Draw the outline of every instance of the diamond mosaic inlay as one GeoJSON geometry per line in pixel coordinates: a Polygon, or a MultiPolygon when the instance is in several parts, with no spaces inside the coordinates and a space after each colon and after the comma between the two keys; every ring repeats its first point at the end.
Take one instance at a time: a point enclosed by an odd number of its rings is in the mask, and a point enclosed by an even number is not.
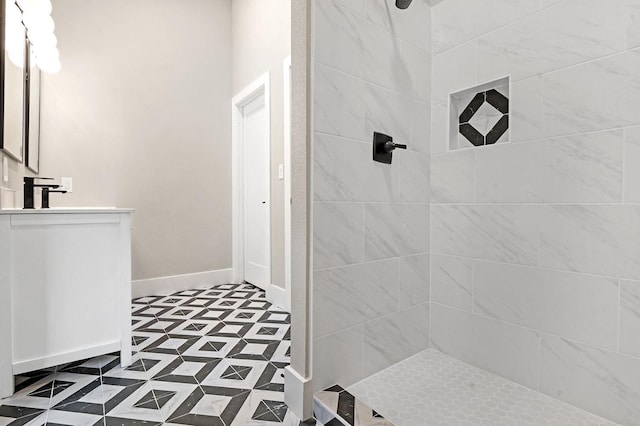
{"type": "Polygon", "coordinates": [[[509,138],[510,105],[509,94],[510,81],[507,77],[495,81],[479,85],[450,95],[450,122],[449,145],[450,150],[489,145],[499,143],[508,142],[509,138]]]}

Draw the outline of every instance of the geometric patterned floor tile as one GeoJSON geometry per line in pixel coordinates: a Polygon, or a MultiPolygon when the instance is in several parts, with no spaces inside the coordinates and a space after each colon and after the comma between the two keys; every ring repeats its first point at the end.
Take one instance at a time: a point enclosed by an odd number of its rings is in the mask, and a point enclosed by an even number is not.
{"type": "Polygon", "coordinates": [[[138,380],[150,380],[161,371],[164,369],[176,359],[176,355],[161,354],[149,352],[139,352],[133,356],[132,364],[128,367],[123,368],[119,365],[105,373],[102,377],[123,378],[138,380]]]}
{"type": "Polygon", "coordinates": [[[25,424],[31,421],[45,412],[45,409],[39,409],[20,406],[7,405],[0,406],[0,425],[9,425],[7,424],[18,425],[25,424]]]}
{"type": "Polygon", "coordinates": [[[25,373],[15,376],[15,388],[17,392],[39,381],[55,372],[55,368],[49,368],[51,369],[46,369],[30,372],[25,373]]]}
{"type": "Polygon", "coordinates": [[[265,361],[234,359],[225,358],[220,361],[200,383],[203,385],[221,387],[226,387],[249,390],[253,389],[267,367],[269,363],[265,361]],[[241,374],[232,374],[233,371],[241,372],[241,374]]]}
{"type": "Polygon", "coordinates": [[[267,390],[271,391],[284,392],[284,368],[289,364],[269,362],[265,367],[261,376],[254,386],[254,389],[261,390],[267,390]]]}
{"type": "Polygon", "coordinates": [[[104,415],[96,415],[53,410],[49,410],[46,414],[47,425],[93,426],[97,423],[101,423],[104,415]]]}
{"type": "Polygon", "coordinates": [[[198,386],[197,384],[188,384],[167,382],[149,381],[137,389],[124,399],[117,405],[105,414],[109,417],[115,417],[156,422],[164,422],[184,401],[198,386]]]}
{"type": "Polygon", "coordinates": [[[171,415],[167,421],[172,424],[193,425],[230,425],[242,407],[250,392],[246,390],[231,388],[208,386],[199,386],[189,396],[171,415]]]}
{"type": "Polygon", "coordinates": [[[277,347],[270,359],[274,362],[279,362],[283,363],[290,364],[290,356],[291,342],[286,340],[281,341],[277,343],[277,347]]]}
{"type": "Polygon", "coordinates": [[[200,357],[184,356],[177,357],[168,365],[162,370],[158,372],[153,376],[152,380],[171,382],[197,384],[203,381],[220,362],[222,359],[216,359],[200,357]]]}
{"type": "Polygon", "coordinates": [[[253,310],[235,309],[226,319],[227,321],[236,322],[242,322],[254,324],[260,320],[264,314],[262,312],[253,310]]]}
{"type": "Polygon", "coordinates": [[[251,392],[246,402],[236,416],[232,425],[260,426],[280,424],[284,422],[287,411],[288,411],[284,402],[284,394],[280,392],[255,390],[251,392]]]}
{"type": "Polygon", "coordinates": [[[240,359],[257,360],[270,361],[278,348],[279,342],[250,339],[241,339],[227,355],[227,358],[240,359]]]}
{"type": "Polygon", "coordinates": [[[178,355],[186,351],[195,343],[200,339],[196,336],[190,335],[165,334],[143,350],[143,353],[156,353],[172,355],[178,355]]]}
{"type": "Polygon", "coordinates": [[[208,358],[214,358],[218,359],[226,357],[229,352],[236,346],[241,339],[236,337],[208,336],[204,336],[195,341],[189,348],[182,353],[182,356],[190,356],[208,358]]]}
{"type": "Polygon", "coordinates": [[[290,327],[286,324],[266,323],[256,323],[252,325],[252,326],[243,337],[246,339],[252,339],[271,340],[280,342],[285,336],[290,327]]]}
{"type": "Polygon", "coordinates": [[[87,360],[70,363],[58,369],[60,371],[81,374],[89,374],[97,376],[103,374],[119,364],[119,356],[117,355],[104,355],[87,360]]]}
{"type": "Polygon", "coordinates": [[[132,301],[132,365],[122,368],[117,354],[109,354],[52,368],[16,376],[16,395],[0,402],[0,425],[56,426],[191,425],[249,426],[256,425],[315,425],[315,421],[302,424],[284,405],[284,369],[290,362],[290,314],[266,301],[264,292],[249,284],[229,284],[179,292],[169,295],[138,298],[132,301]]]}
{"type": "Polygon", "coordinates": [[[214,320],[210,320],[198,319],[194,320],[188,319],[184,321],[172,331],[174,334],[191,335],[199,337],[207,334],[214,328],[220,324],[220,321],[214,320]]]}
{"type": "Polygon", "coordinates": [[[253,324],[251,323],[238,322],[228,321],[223,321],[206,334],[209,336],[213,336],[232,337],[241,338],[252,328],[253,324]]]}

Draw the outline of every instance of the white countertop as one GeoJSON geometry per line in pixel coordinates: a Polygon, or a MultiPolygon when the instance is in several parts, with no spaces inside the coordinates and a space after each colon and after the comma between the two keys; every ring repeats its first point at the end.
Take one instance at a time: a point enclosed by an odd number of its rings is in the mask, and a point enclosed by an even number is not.
{"type": "Polygon", "coordinates": [[[128,208],[102,207],[68,207],[64,208],[34,209],[0,209],[0,215],[14,214],[76,214],[99,213],[130,213],[134,212],[134,209],[128,208]]]}

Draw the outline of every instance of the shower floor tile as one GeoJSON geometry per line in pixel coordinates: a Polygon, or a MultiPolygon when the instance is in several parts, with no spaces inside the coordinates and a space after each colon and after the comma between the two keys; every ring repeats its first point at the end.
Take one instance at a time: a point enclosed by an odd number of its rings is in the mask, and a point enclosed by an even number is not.
{"type": "Polygon", "coordinates": [[[615,426],[616,424],[470,365],[432,349],[428,349],[346,389],[397,426],[429,426],[433,425],[462,426],[474,426],[478,425],[505,426],[563,426],[584,425],[615,426]]]}
{"type": "Polygon", "coordinates": [[[315,420],[301,423],[284,403],[284,381],[283,370],[290,362],[290,315],[266,301],[264,291],[248,284],[227,284],[204,289],[184,291],[167,296],[144,297],[132,300],[133,364],[126,368],[120,367],[118,352],[22,375],[16,377],[16,393],[11,397],[0,401],[0,426],[11,425],[41,426],[45,425],[102,426],[119,425],[222,425],[226,426],[315,425],[315,420]]]}

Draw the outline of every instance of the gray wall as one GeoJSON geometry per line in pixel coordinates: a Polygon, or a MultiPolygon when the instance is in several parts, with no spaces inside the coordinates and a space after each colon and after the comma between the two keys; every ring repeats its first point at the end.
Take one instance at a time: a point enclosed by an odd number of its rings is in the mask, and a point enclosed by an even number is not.
{"type": "Polygon", "coordinates": [[[270,71],[271,109],[271,239],[272,261],[272,283],[284,288],[284,181],[278,178],[278,165],[284,163],[284,85],[283,60],[291,54],[291,0],[232,0],[232,92],[234,96],[266,72],[270,71]]]}
{"type": "Polygon", "coordinates": [[[313,174],[313,377],[316,390],[337,383],[346,386],[428,347],[429,255],[429,122],[430,76],[429,7],[425,1],[416,0],[409,11],[399,11],[387,0],[337,1],[315,0],[315,58],[313,84],[314,95],[313,174]],[[393,135],[396,142],[409,144],[409,150],[395,152],[393,166],[374,163],[371,159],[373,130],[393,135]]]}
{"type": "Polygon", "coordinates": [[[640,85],[639,1],[553,0],[538,2],[443,0],[432,8],[433,44],[433,118],[431,180],[431,341],[434,347],[470,363],[623,424],[640,425],[640,204],[640,85]],[[447,153],[447,93],[511,74],[511,143],[447,153]]]}
{"type": "Polygon", "coordinates": [[[53,206],[114,206],[135,208],[133,235],[133,278],[140,279],[231,268],[231,174],[230,170],[231,28],[231,0],[54,0],[53,12],[61,54],[62,72],[44,76],[42,90],[42,137],[41,176],[71,176],[74,180],[74,194],[52,195],[53,206]]]}

